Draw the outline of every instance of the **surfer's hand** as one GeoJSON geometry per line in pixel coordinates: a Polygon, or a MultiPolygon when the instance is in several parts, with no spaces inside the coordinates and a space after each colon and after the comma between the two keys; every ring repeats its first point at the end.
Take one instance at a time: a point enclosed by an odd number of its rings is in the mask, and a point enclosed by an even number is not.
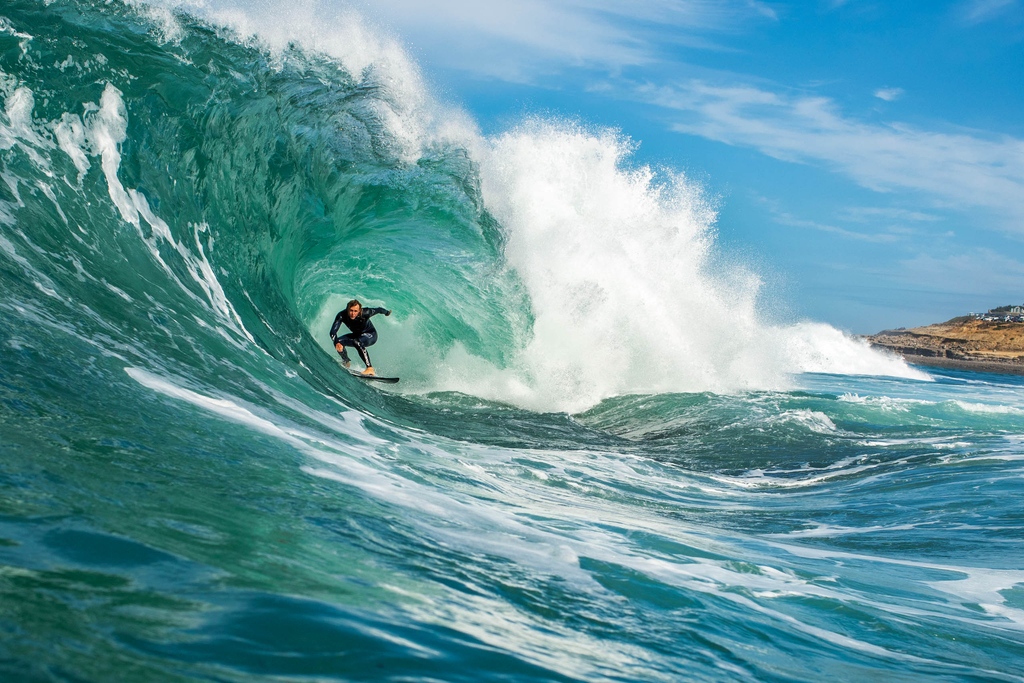
{"type": "Polygon", "coordinates": [[[344,350],[342,343],[336,341],[335,345],[336,351],[341,354],[344,350]]]}
{"type": "Polygon", "coordinates": [[[391,310],[387,310],[385,313],[385,315],[386,317],[391,315],[392,311],[391,310]]]}

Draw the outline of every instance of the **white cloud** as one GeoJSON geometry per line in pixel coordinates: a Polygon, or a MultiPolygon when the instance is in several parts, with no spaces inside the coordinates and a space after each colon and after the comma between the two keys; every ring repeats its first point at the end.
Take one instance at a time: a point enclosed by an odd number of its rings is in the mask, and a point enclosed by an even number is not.
{"type": "Polygon", "coordinates": [[[880,220],[917,223],[926,222],[934,222],[942,220],[940,216],[915,210],[889,207],[848,207],[840,210],[839,215],[846,221],[861,223],[875,223],[880,220]]]}
{"type": "Polygon", "coordinates": [[[481,2],[477,0],[436,0],[428,4],[419,0],[377,0],[365,11],[395,26],[418,47],[429,49],[435,62],[469,71],[514,81],[528,81],[541,74],[559,71],[566,67],[594,67],[616,69],[655,62],[666,43],[683,44],[699,47],[713,47],[707,36],[736,31],[752,20],[776,19],[774,9],[756,0],[646,0],[637,4],[615,0],[518,0],[514,2],[481,2]]]}
{"type": "Polygon", "coordinates": [[[969,0],[962,8],[963,17],[968,24],[977,24],[982,23],[1000,18],[1012,11],[1020,9],[1020,0],[969,0]]]}
{"type": "Polygon", "coordinates": [[[822,164],[851,178],[860,185],[879,192],[916,191],[929,195],[935,205],[947,208],[986,207],[1013,224],[1008,229],[1024,232],[1024,141],[1010,136],[977,132],[932,132],[896,122],[877,124],[845,116],[831,99],[815,96],[790,96],[748,86],[719,86],[693,81],[674,87],[640,86],[634,93],[638,98],[673,110],[678,117],[672,129],[736,146],[752,147],[769,156],[790,162],[822,164]]]}
{"type": "Polygon", "coordinates": [[[875,91],[874,96],[885,101],[890,102],[900,98],[904,94],[904,90],[900,88],[882,88],[875,91]]]}
{"type": "Polygon", "coordinates": [[[871,243],[890,244],[898,241],[901,237],[901,231],[875,232],[864,232],[843,227],[829,223],[801,218],[781,209],[777,201],[763,197],[759,199],[778,224],[817,231],[836,235],[848,239],[871,243]]]}
{"type": "Polygon", "coordinates": [[[956,291],[962,294],[997,298],[998,302],[991,305],[1001,305],[1010,301],[1017,302],[1021,297],[1021,284],[1024,280],[1024,264],[1002,253],[987,248],[979,248],[940,258],[929,255],[920,255],[900,263],[901,276],[907,281],[922,284],[926,283],[941,291],[948,291],[954,282],[956,291]]]}
{"type": "Polygon", "coordinates": [[[778,16],[775,10],[767,4],[753,0],[749,0],[748,5],[755,11],[762,16],[770,19],[774,21],[778,21],[778,16]]]}
{"type": "Polygon", "coordinates": [[[840,227],[832,224],[797,218],[789,214],[779,214],[774,217],[779,224],[811,229],[836,235],[848,239],[872,243],[889,244],[898,241],[899,237],[891,233],[868,233],[855,231],[840,227]]]}

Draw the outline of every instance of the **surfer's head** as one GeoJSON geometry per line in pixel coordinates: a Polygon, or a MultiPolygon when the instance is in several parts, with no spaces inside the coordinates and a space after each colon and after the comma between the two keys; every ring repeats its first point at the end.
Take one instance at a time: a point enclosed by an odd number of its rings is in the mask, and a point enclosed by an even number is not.
{"type": "Polygon", "coordinates": [[[346,309],[346,314],[349,319],[354,319],[358,317],[361,311],[361,304],[358,300],[354,299],[347,304],[346,309]]]}

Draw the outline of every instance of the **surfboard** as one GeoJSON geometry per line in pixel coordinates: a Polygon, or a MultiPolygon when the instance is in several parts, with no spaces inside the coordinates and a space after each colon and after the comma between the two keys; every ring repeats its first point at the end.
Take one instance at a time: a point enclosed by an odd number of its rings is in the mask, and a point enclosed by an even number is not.
{"type": "Polygon", "coordinates": [[[365,375],[360,372],[346,369],[349,374],[355,377],[368,381],[374,381],[391,384],[399,382],[399,377],[383,377],[375,375],[365,375]]]}

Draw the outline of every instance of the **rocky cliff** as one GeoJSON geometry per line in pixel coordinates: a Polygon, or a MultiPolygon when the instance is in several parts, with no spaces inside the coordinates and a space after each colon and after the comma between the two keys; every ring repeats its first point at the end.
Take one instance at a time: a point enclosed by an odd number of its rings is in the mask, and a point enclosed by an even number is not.
{"type": "Polygon", "coordinates": [[[989,322],[967,318],[957,318],[944,323],[909,329],[887,330],[866,338],[874,346],[891,350],[903,356],[908,362],[920,364],[980,371],[1024,374],[1024,323],[989,322]]]}

